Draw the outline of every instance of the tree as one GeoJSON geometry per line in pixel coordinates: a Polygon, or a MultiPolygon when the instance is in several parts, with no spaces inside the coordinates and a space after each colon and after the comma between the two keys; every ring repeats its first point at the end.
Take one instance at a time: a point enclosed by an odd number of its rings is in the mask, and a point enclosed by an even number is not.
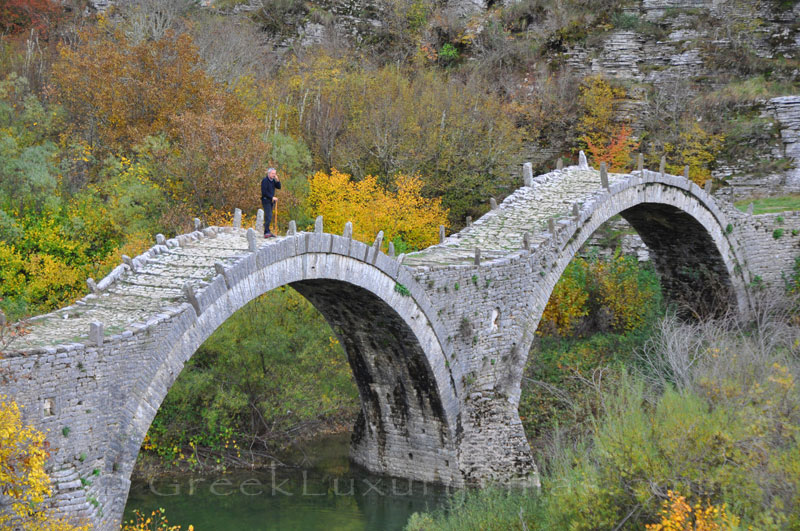
{"type": "Polygon", "coordinates": [[[352,83],[354,94],[351,116],[335,153],[335,164],[351,171],[357,179],[369,174],[377,176],[385,183],[396,173],[420,174],[424,184],[423,193],[428,197],[439,197],[452,214],[451,221],[461,223],[465,215],[478,216],[488,197],[509,193],[515,187],[507,169],[520,157],[521,137],[506,106],[489,95],[485,87],[477,82],[465,83],[448,79],[439,73],[427,72],[409,75],[389,66],[373,73],[361,72],[352,83]]]}
{"type": "Polygon", "coordinates": [[[41,34],[46,34],[48,29],[52,27],[62,12],[62,7],[59,3],[52,0],[4,0],[0,7],[0,28],[3,33],[18,34],[32,28],[41,34]]]}
{"type": "Polygon", "coordinates": [[[706,131],[694,120],[690,126],[681,131],[675,142],[669,142],[664,145],[664,149],[667,160],[666,168],[668,172],[676,174],[683,174],[684,166],[689,166],[689,178],[698,185],[703,186],[707,180],[711,178],[711,170],[716,160],[717,155],[723,147],[725,136],[720,134],[713,134],[706,131]]]}
{"type": "Polygon", "coordinates": [[[308,200],[314,214],[324,216],[326,225],[330,231],[341,231],[347,221],[352,221],[354,238],[371,243],[379,231],[384,231],[384,249],[392,240],[414,249],[421,249],[437,242],[439,225],[447,225],[447,210],[442,208],[441,199],[426,199],[421,195],[422,183],[420,177],[400,175],[396,176],[393,183],[397,191],[387,190],[379,184],[377,178],[369,176],[358,182],[352,181],[350,176],[334,169],[330,173],[318,172],[310,179],[308,200]]]}
{"type": "Polygon", "coordinates": [[[180,199],[193,202],[197,212],[205,212],[209,210],[230,210],[237,207],[253,211],[257,208],[259,193],[259,177],[263,174],[266,155],[269,151],[269,145],[262,138],[262,124],[233,96],[223,92],[210,96],[202,112],[188,111],[172,117],[170,123],[181,151],[172,161],[171,173],[181,185],[180,199]]]}
{"type": "Polygon", "coordinates": [[[632,139],[632,129],[626,124],[620,126],[610,139],[608,145],[597,145],[593,143],[591,139],[587,138],[585,140],[589,153],[595,163],[600,163],[605,162],[610,171],[623,171],[630,165],[632,153],[639,146],[639,142],[632,139]]]}
{"type": "Polygon", "coordinates": [[[580,89],[580,101],[584,111],[578,126],[579,140],[586,147],[595,163],[606,162],[610,171],[623,171],[630,164],[633,151],[638,147],[639,143],[632,139],[632,129],[626,124],[615,123],[614,118],[615,105],[625,96],[625,90],[618,88],[614,88],[604,79],[600,76],[593,76],[586,79],[586,83],[580,89]]]}
{"type": "Polygon", "coordinates": [[[514,182],[508,170],[519,159],[522,149],[521,132],[515,124],[510,107],[491,94],[490,87],[476,80],[466,83],[435,72],[408,72],[394,66],[387,66],[373,70],[352,65],[350,61],[320,52],[292,60],[264,86],[264,97],[268,103],[260,112],[270,131],[302,137],[311,150],[316,165],[325,169],[335,167],[350,174],[357,180],[373,174],[384,186],[398,173],[422,176],[424,196],[442,198],[442,204],[449,209],[453,224],[461,224],[466,215],[479,216],[489,196],[501,196],[513,190],[514,182]]]}
{"type": "Polygon", "coordinates": [[[124,151],[148,136],[170,131],[171,117],[188,112],[204,113],[204,105],[216,87],[200,66],[200,60],[190,37],[184,33],[176,37],[170,31],[159,40],[146,40],[132,44],[121,31],[107,32],[100,27],[86,30],[80,34],[80,42],[74,47],[60,45],[60,59],[53,67],[54,82],[58,90],[58,98],[71,114],[74,129],[82,134],[90,146],[99,148],[101,155],[114,151],[124,151]]]}
{"type": "Polygon", "coordinates": [[[45,463],[49,456],[49,447],[44,435],[32,426],[23,424],[20,408],[15,402],[7,400],[5,396],[0,396],[0,494],[8,499],[11,513],[0,513],[0,527],[5,528],[10,525],[28,531],[68,531],[89,530],[87,525],[75,526],[63,518],[54,516],[45,509],[45,501],[52,493],[49,478],[45,471],[45,463]]]}

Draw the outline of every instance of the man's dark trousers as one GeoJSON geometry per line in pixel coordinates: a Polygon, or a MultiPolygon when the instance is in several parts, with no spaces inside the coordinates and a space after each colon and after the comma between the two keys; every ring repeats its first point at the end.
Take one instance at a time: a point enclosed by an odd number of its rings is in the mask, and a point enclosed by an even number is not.
{"type": "Polygon", "coordinates": [[[272,218],[273,207],[273,203],[271,199],[263,199],[263,197],[261,201],[264,212],[264,234],[267,234],[271,232],[270,229],[272,218]]]}

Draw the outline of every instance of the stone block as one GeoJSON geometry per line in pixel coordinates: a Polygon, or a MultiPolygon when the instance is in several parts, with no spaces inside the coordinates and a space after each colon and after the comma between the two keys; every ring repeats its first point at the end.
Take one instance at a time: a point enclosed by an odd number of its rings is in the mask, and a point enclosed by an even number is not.
{"type": "Polygon", "coordinates": [[[365,261],[368,248],[366,244],[356,240],[352,240],[350,248],[350,256],[355,259],[365,261]]]}
{"type": "Polygon", "coordinates": [[[197,296],[198,305],[202,308],[205,309],[214,304],[218,299],[226,294],[228,290],[224,275],[218,275],[213,279],[209,285],[200,292],[197,296]]]}
{"type": "Polygon", "coordinates": [[[342,237],[338,237],[334,236],[332,239],[332,245],[331,252],[336,254],[348,256],[350,251],[350,245],[352,240],[350,238],[342,237]]]}
{"type": "Polygon", "coordinates": [[[320,233],[316,232],[308,235],[308,245],[307,252],[316,253],[328,253],[331,249],[331,242],[332,234],[320,233]]]}
{"type": "Polygon", "coordinates": [[[396,279],[401,266],[398,261],[382,253],[378,253],[374,265],[392,279],[396,279]]]}

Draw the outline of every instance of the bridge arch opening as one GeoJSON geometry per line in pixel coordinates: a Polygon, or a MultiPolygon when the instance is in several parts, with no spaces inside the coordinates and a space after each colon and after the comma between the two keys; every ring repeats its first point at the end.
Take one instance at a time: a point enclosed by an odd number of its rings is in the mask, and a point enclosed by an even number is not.
{"type": "Polygon", "coordinates": [[[394,309],[368,290],[339,281],[325,280],[305,280],[290,285],[313,304],[331,326],[345,350],[360,396],[361,408],[353,429],[351,457],[361,465],[375,470],[375,463],[383,463],[381,472],[389,472],[388,461],[402,461],[426,458],[423,446],[410,442],[415,438],[429,438],[437,447],[445,447],[451,444],[445,410],[423,348],[415,334],[394,309]]]}
{"type": "MultiPolygon", "coordinates": [[[[735,243],[728,240],[732,225],[727,225],[723,217],[706,203],[707,196],[696,196],[681,188],[648,183],[628,187],[600,201],[589,216],[576,225],[570,234],[561,235],[557,260],[553,267],[543,273],[538,285],[545,302],[549,300],[558,281],[574,257],[587,254],[584,246],[596,232],[614,219],[622,218],[631,226],[647,247],[650,259],[658,275],[664,297],[681,316],[688,317],[705,317],[723,313],[733,308],[747,314],[749,304],[745,281],[745,273],[739,260],[735,243]]],[[[543,306],[532,314],[534,329],[538,326],[543,306]]]]}

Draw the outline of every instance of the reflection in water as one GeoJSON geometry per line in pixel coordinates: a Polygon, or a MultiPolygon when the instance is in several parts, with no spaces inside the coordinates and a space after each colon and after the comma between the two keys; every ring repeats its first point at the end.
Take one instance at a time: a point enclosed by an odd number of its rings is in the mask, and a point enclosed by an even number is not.
{"type": "Polygon", "coordinates": [[[194,475],[132,484],[125,514],[125,520],[132,518],[134,508],[148,514],[156,508],[163,507],[171,525],[194,526],[198,531],[303,530],[387,530],[402,529],[412,512],[432,510],[443,505],[448,492],[444,487],[406,480],[371,475],[350,464],[347,457],[349,434],[342,434],[317,440],[305,449],[302,466],[295,468],[280,468],[255,471],[240,471],[209,476],[194,475]]]}

